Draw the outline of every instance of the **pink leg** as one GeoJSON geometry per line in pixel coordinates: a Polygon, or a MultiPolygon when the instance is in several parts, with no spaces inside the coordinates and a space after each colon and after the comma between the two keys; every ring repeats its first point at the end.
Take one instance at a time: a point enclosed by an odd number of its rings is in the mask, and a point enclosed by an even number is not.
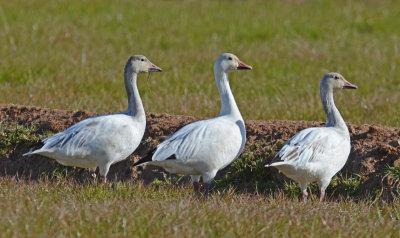
{"type": "Polygon", "coordinates": [[[206,183],[204,183],[204,195],[205,199],[208,199],[209,190],[210,186],[210,184],[206,183]]]}
{"type": "Polygon", "coordinates": [[[308,196],[308,192],[305,190],[304,189],[302,193],[303,195],[303,200],[305,204],[307,201],[308,196]]]}
{"type": "Polygon", "coordinates": [[[194,191],[197,197],[199,197],[200,193],[200,183],[198,182],[193,182],[193,185],[194,191]]]}
{"type": "Polygon", "coordinates": [[[307,201],[308,195],[307,188],[308,184],[300,184],[300,187],[302,192],[304,203],[308,202],[307,201]]]}
{"type": "Polygon", "coordinates": [[[325,195],[325,189],[321,188],[320,193],[320,201],[321,203],[324,199],[325,195]]]}

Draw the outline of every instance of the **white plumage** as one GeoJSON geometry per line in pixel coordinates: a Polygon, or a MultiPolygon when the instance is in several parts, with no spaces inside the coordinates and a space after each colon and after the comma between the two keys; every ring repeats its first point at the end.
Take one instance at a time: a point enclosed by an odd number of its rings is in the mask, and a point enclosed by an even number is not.
{"type": "Polygon", "coordinates": [[[320,200],[322,201],[324,197],[326,188],[329,184],[332,178],[346,163],[351,148],[349,131],[344,121],[334,103],[333,98],[333,91],[339,89],[347,88],[352,89],[358,88],[344,79],[344,77],[337,73],[328,73],[322,79],[320,85],[320,91],[321,99],[327,118],[327,123],[325,127],[317,128],[309,128],[301,131],[290,139],[277,154],[271,163],[265,167],[271,166],[276,167],[288,177],[299,183],[303,194],[304,200],[306,201],[308,194],[306,190],[309,183],[316,181],[319,183],[321,193],[320,200]]]}
{"type": "Polygon", "coordinates": [[[44,144],[42,148],[23,155],[38,154],[54,159],[63,165],[85,168],[89,168],[93,173],[98,166],[100,174],[106,183],[106,176],[111,165],[128,157],[138,146],[144,134],[146,123],[146,117],[137,87],[137,74],[145,72],[161,71],[161,69],[150,62],[146,57],[139,55],[130,57],[125,67],[124,77],[126,90],[128,95],[128,109],[124,112],[116,114],[105,115],[89,118],[77,123],[64,131],[47,138],[42,141],[44,144]]]}
{"type": "Polygon", "coordinates": [[[150,154],[135,164],[138,165],[146,163],[162,167],[171,173],[191,175],[194,187],[196,193],[199,193],[200,183],[199,185],[200,177],[202,177],[205,189],[205,196],[208,196],[209,184],[215,176],[218,171],[228,165],[239,156],[244,147],[246,139],[244,122],[237,106],[230,88],[227,73],[234,70],[251,69],[251,67],[243,63],[233,54],[226,53],[220,56],[217,60],[214,66],[215,79],[218,87],[222,102],[220,115],[211,119],[195,122],[187,125],[179,130],[166,140],[154,148],[150,154]]]}
{"type": "Polygon", "coordinates": [[[188,125],[184,127],[158,146],[153,156],[153,164],[160,166],[166,169],[168,172],[182,174],[199,175],[203,176],[203,181],[207,183],[215,176],[218,170],[224,168],[234,160],[239,155],[243,148],[245,142],[244,131],[244,126],[241,120],[238,125],[228,118],[224,117],[219,117],[211,119],[197,122],[188,125]],[[164,159],[174,156],[175,160],[164,159]]]}

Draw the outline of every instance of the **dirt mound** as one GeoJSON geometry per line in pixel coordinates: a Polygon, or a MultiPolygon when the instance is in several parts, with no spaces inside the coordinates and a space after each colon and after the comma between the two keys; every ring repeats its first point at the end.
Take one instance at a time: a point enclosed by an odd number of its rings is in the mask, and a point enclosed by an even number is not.
{"type": "MultiPolygon", "coordinates": [[[[385,193],[392,193],[391,187],[396,181],[390,177],[384,175],[387,166],[400,166],[400,129],[374,125],[357,125],[349,124],[349,129],[351,134],[352,148],[348,161],[341,174],[362,175],[361,189],[367,191],[379,187],[383,187],[385,193]]],[[[151,166],[133,168],[132,164],[136,161],[155,145],[169,136],[178,129],[189,123],[200,119],[195,117],[171,115],[167,114],[149,113],[147,117],[147,124],[146,133],[140,146],[128,159],[112,166],[109,173],[109,179],[122,180],[140,179],[150,183],[156,178],[161,179],[166,176],[162,169],[151,166]]],[[[255,157],[262,158],[267,162],[272,159],[273,154],[282,146],[285,141],[302,129],[313,126],[322,126],[323,122],[293,121],[274,120],[262,121],[246,120],[247,141],[244,156],[251,155],[255,157]]],[[[57,132],[65,129],[77,122],[97,114],[84,111],[72,111],[54,110],[36,107],[30,107],[15,105],[0,105],[0,120],[9,124],[21,124],[25,125],[34,123],[38,129],[38,134],[46,131],[57,132]]],[[[6,155],[0,159],[0,175],[29,177],[31,179],[36,179],[44,175],[50,175],[57,171],[63,171],[64,167],[54,161],[40,156],[22,157],[23,154],[33,147],[39,147],[40,143],[34,145],[21,143],[17,145],[6,155]]],[[[84,169],[76,169],[71,171],[76,177],[85,178],[87,175],[84,169]]],[[[271,175],[279,180],[285,178],[276,172],[271,175]]],[[[229,171],[229,167],[218,174],[219,178],[229,171]]]]}

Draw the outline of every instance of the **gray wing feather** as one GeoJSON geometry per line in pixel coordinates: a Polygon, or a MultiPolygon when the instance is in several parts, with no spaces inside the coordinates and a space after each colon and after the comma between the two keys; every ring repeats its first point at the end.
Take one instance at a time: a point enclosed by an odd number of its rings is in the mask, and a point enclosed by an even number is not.
{"type": "Polygon", "coordinates": [[[97,127],[99,123],[95,118],[89,118],[74,125],[70,127],[66,130],[62,132],[56,134],[43,140],[44,145],[39,151],[49,150],[56,147],[59,149],[66,149],[68,150],[73,149],[77,149],[83,146],[94,138],[96,137],[97,127]]]}
{"type": "Polygon", "coordinates": [[[187,125],[179,130],[166,140],[157,146],[157,149],[153,156],[153,161],[161,161],[166,159],[173,155],[175,155],[177,159],[184,160],[190,157],[197,152],[199,148],[198,144],[200,139],[199,134],[202,134],[202,131],[205,129],[203,121],[200,121],[187,125]],[[198,138],[199,140],[194,139],[198,138]]]}
{"type": "Polygon", "coordinates": [[[200,153],[205,153],[225,138],[230,131],[224,130],[225,126],[224,122],[220,122],[219,120],[208,120],[200,121],[187,125],[179,130],[166,140],[157,146],[157,148],[152,158],[153,161],[161,161],[166,159],[175,154],[176,159],[183,161],[187,161],[200,153]]]}
{"type": "Polygon", "coordinates": [[[309,162],[325,156],[326,152],[333,146],[330,145],[341,143],[337,141],[336,142],[335,137],[330,137],[330,133],[324,128],[309,128],[300,132],[291,138],[276,155],[273,160],[271,164],[278,162],[282,162],[294,164],[305,164],[309,162]]]}

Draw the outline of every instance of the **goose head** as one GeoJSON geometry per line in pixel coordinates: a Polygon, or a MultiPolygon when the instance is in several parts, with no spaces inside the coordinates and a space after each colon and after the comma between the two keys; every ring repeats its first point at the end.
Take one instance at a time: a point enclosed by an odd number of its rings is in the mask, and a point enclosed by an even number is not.
{"type": "Polygon", "coordinates": [[[214,66],[216,68],[218,68],[223,71],[226,72],[237,70],[250,70],[253,68],[252,67],[244,63],[238,59],[238,57],[233,54],[229,53],[224,53],[218,58],[214,66]]]}
{"type": "Polygon", "coordinates": [[[358,88],[356,85],[352,84],[345,79],[341,74],[333,72],[325,74],[321,81],[320,86],[321,84],[321,88],[330,90],[349,89],[356,89],[358,88]]]}
{"type": "Polygon", "coordinates": [[[162,69],[154,64],[145,57],[146,56],[140,55],[134,55],[129,58],[125,67],[125,71],[126,70],[139,74],[139,73],[156,72],[160,72],[163,70],[162,69]]]}

